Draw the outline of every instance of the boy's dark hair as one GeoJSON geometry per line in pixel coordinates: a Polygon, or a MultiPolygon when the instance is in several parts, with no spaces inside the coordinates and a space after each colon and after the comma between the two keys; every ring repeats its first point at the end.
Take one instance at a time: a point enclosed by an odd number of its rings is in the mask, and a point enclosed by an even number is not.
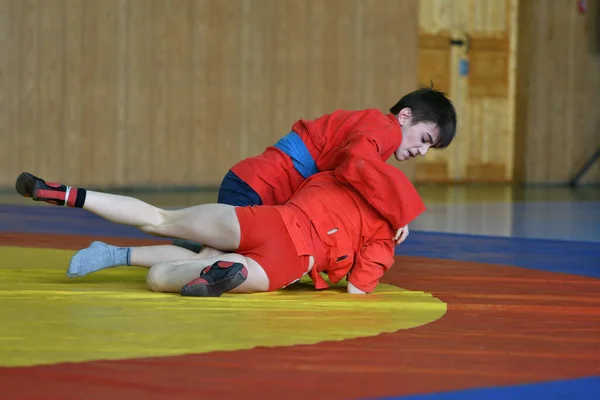
{"type": "Polygon", "coordinates": [[[411,109],[412,117],[411,121],[413,125],[420,122],[433,122],[439,129],[439,139],[434,145],[435,148],[444,148],[448,147],[455,137],[457,121],[456,111],[451,101],[446,97],[444,93],[433,89],[433,85],[430,87],[424,87],[409,93],[401,98],[389,111],[393,114],[397,115],[402,109],[407,107],[411,109]]]}

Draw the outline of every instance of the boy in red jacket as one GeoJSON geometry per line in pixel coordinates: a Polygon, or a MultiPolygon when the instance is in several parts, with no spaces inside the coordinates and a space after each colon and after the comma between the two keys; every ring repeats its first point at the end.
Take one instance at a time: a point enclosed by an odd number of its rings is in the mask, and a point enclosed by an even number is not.
{"type": "MultiPolygon", "coordinates": [[[[393,224],[384,215],[392,216],[395,224],[406,225],[424,211],[424,205],[412,184],[398,169],[388,177],[393,179],[394,190],[400,195],[381,205],[386,214],[380,213],[370,201],[378,196],[366,198],[355,188],[337,179],[335,172],[329,171],[312,174],[284,205],[264,205],[239,207],[222,204],[206,204],[179,210],[163,210],[135,198],[90,191],[47,182],[28,173],[23,173],[17,178],[16,189],[21,195],[41,201],[85,209],[113,222],[135,226],[151,234],[199,241],[221,251],[216,257],[202,258],[190,251],[184,259],[171,259],[151,267],[147,276],[147,283],[153,291],[178,292],[185,296],[217,297],[226,292],[245,293],[279,290],[309,274],[317,289],[328,287],[320,273],[326,273],[333,284],[348,277],[348,293],[365,294],[373,291],[383,274],[392,266],[394,259],[393,224]]],[[[121,265],[138,265],[134,258],[141,248],[118,248],[113,246],[121,259],[121,265]]],[[[367,167],[361,173],[375,188],[379,174],[367,167]]],[[[78,264],[71,263],[68,276],[81,276],[90,272],[86,269],[78,270],[78,264]]],[[[384,190],[390,181],[379,181],[379,188],[384,190]]],[[[94,241],[90,248],[104,245],[94,241]]]]}
{"type": "MultiPolygon", "coordinates": [[[[430,148],[445,148],[453,141],[456,131],[456,112],[450,100],[441,92],[428,88],[422,88],[404,96],[385,114],[375,109],[355,111],[340,110],[313,120],[298,120],[292,127],[292,131],[260,155],[243,160],[232,167],[225,177],[221,185],[218,198],[219,203],[241,206],[250,205],[273,205],[284,204],[307,178],[319,171],[333,171],[340,181],[350,184],[364,196],[368,196],[373,206],[387,218],[398,231],[403,230],[402,241],[408,233],[408,228],[398,223],[398,217],[385,210],[384,205],[392,198],[398,198],[399,194],[394,184],[375,188],[365,177],[365,169],[371,176],[382,178],[394,167],[386,163],[393,154],[397,160],[404,161],[420,155],[424,156],[430,148]]],[[[192,250],[199,250],[199,246],[187,241],[175,240],[173,244],[192,250]]]]}

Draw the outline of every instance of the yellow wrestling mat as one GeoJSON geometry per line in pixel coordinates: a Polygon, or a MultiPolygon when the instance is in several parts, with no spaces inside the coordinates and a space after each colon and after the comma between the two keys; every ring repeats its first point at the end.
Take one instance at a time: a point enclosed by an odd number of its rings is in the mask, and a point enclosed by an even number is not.
{"type": "Polygon", "coordinates": [[[380,284],[375,294],[364,296],[345,295],[345,283],[336,285],[334,290],[318,291],[313,289],[308,279],[279,292],[244,295],[225,295],[220,298],[187,298],[174,294],[150,293],[145,283],[146,269],[126,267],[104,270],[83,278],[69,279],[64,275],[73,251],[8,247],[0,247],[0,366],[27,366],[54,363],[180,355],[206,352],[307,344],[372,336],[420,326],[441,318],[446,313],[446,304],[427,293],[406,290],[390,285],[380,284]]]}

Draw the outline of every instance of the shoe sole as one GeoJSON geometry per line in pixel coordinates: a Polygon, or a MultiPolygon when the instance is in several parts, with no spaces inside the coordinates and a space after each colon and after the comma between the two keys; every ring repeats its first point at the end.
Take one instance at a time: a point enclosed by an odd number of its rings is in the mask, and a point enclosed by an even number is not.
{"type": "Polygon", "coordinates": [[[16,181],[15,188],[16,190],[21,196],[30,198],[33,197],[33,193],[35,188],[35,183],[37,178],[33,175],[26,172],[22,172],[18,177],[16,181]]]}

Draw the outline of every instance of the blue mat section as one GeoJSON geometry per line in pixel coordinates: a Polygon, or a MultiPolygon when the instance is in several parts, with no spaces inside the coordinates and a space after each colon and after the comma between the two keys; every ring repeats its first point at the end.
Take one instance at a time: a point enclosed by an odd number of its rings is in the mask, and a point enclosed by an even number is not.
{"type": "MultiPolygon", "coordinates": [[[[600,278],[600,247],[599,243],[482,236],[412,231],[407,241],[396,248],[396,254],[404,255],[486,263],[500,265],[507,265],[600,278]]],[[[142,232],[136,228],[112,223],[84,210],[52,206],[0,205],[0,232],[17,232],[35,234],[56,234],[159,239],[154,236],[142,232]]]]}
{"type": "Polygon", "coordinates": [[[530,238],[554,240],[581,241],[600,243],[600,201],[581,201],[579,202],[546,202],[465,204],[461,203],[439,204],[428,207],[428,210],[411,224],[411,230],[476,235],[530,238]]]}
{"type": "Polygon", "coordinates": [[[600,247],[599,243],[561,241],[553,240],[495,237],[412,231],[405,243],[396,247],[396,254],[401,255],[425,257],[515,266],[553,272],[558,272],[600,278],[600,247]]]}
{"type": "Polygon", "coordinates": [[[539,400],[596,400],[600,398],[600,377],[590,377],[578,379],[564,380],[514,386],[464,390],[450,392],[394,397],[379,398],[391,400],[393,399],[402,400],[539,400]]]}
{"type": "Polygon", "coordinates": [[[35,234],[55,234],[101,236],[116,237],[149,238],[157,239],[157,237],[141,232],[138,228],[113,223],[103,219],[85,210],[54,206],[32,206],[10,205],[0,205],[0,232],[15,232],[35,234]]]}

